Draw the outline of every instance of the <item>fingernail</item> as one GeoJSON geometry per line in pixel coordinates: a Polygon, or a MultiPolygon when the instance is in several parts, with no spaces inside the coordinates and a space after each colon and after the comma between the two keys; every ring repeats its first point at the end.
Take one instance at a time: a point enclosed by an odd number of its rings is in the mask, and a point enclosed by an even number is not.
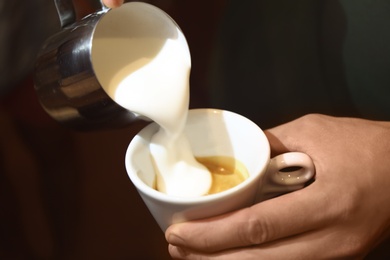
{"type": "Polygon", "coordinates": [[[187,256],[188,255],[187,251],[180,247],[175,246],[170,244],[168,250],[170,255],[175,258],[182,258],[187,256]]]}
{"type": "Polygon", "coordinates": [[[182,240],[176,235],[177,233],[177,229],[175,225],[169,226],[165,233],[165,237],[168,243],[176,245],[178,241],[182,240]]]}
{"type": "Polygon", "coordinates": [[[166,235],[166,239],[169,244],[176,245],[180,245],[184,243],[184,240],[179,236],[175,233],[174,232],[170,232],[166,235]]]}

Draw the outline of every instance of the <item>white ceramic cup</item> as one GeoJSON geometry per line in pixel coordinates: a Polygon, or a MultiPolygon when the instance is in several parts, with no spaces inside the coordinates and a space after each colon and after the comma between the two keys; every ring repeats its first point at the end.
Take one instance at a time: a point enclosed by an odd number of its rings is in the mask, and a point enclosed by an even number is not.
{"type": "Polygon", "coordinates": [[[238,114],[224,110],[210,109],[195,109],[189,111],[188,117],[185,129],[185,133],[189,141],[194,155],[200,157],[220,155],[233,157],[243,163],[247,168],[249,176],[245,181],[230,189],[219,193],[193,198],[184,198],[167,195],[152,188],[156,177],[149,150],[149,143],[152,136],[160,127],[155,123],[148,125],[135,136],[130,143],[125,156],[125,164],[128,175],[148,208],[163,231],[172,224],[185,221],[211,217],[249,206],[279,194],[302,188],[315,174],[314,164],[309,156],[303,153],[293,152],[285,153],[270,159],[270,145],[264,133],[258,126],[248,119],[238,114]],[[294,171],[281,171],[290,167],[299,167],[294,171]]]}

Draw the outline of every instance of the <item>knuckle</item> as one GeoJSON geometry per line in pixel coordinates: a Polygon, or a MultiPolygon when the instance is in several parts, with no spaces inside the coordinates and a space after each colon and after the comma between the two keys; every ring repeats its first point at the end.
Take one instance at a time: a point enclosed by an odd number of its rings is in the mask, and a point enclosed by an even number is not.
{"type": "Polygon", "coordinates": [[[340,255],[342,255],[347,259],[362,259],[368,252],[367,244],[366,241],[352,237],[351,238],[346,241],[345,240],[344,246],[340,255]]]}
{"type": "Polygon", "coordinates": [[[301,129],[312,129],[313,127],[317,127],[318,125],[322,125],[325,123],[327,116],[319,114],[307,114],[297,119],[296,120],[296,121],[300,126],[301,129]]]}
{"type": "Polygon", "coordinates": [[[254,214],[249,213],[248,216],[246,225],[244,225],[244,229],[242,231],[239,235],[240,236],[240,240],[245,244],[250,245],[256,245],[264,243],[268,241],[272,238],[275,233],[272,229],[272,225],[270,225],[269,221],[265,218],[260,219],[254,214]]]}

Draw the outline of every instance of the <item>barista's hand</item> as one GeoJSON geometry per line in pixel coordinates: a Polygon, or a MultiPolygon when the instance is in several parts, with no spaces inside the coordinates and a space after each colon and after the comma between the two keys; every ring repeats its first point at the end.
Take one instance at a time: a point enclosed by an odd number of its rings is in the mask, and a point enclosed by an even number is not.
{"type": "Polygon", "coordinates": [[[316,165],[316,181],[309,186],[301,190],[275,198],[235,212],[214,218],[173,225],[166,231],[166,239],[170,243],[169,252],[173,258],[186,259],[333,259],[355,259],[363,256],[389,234],[390,226],[390,123],[347,118],[336,118],[319,115],[310,115],[266,131],[274,154],[290,151],[300,151],[310,155],[316,165]]]}
{"type": "Polygon", "coordinates": [[[124,2],[124,0],[103,0],[104,5],[105,5],[110,8],[113,8],[121,6],[124,2]]]}

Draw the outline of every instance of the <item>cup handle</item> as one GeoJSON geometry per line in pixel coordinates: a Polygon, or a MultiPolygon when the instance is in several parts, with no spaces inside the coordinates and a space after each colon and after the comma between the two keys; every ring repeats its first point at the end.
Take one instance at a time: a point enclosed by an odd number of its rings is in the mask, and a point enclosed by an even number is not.
{"type": "Polygon", "coordinates": [[[299,152],[289,152],[287,153],[281,154],[271,159],[267,170],[264,177],[263,184],[259,191],[257,198],[258,202],[289,192],[303,188],[305,184],[315,176],[315,167],[313,161],[307,154],[299,152]]]}

